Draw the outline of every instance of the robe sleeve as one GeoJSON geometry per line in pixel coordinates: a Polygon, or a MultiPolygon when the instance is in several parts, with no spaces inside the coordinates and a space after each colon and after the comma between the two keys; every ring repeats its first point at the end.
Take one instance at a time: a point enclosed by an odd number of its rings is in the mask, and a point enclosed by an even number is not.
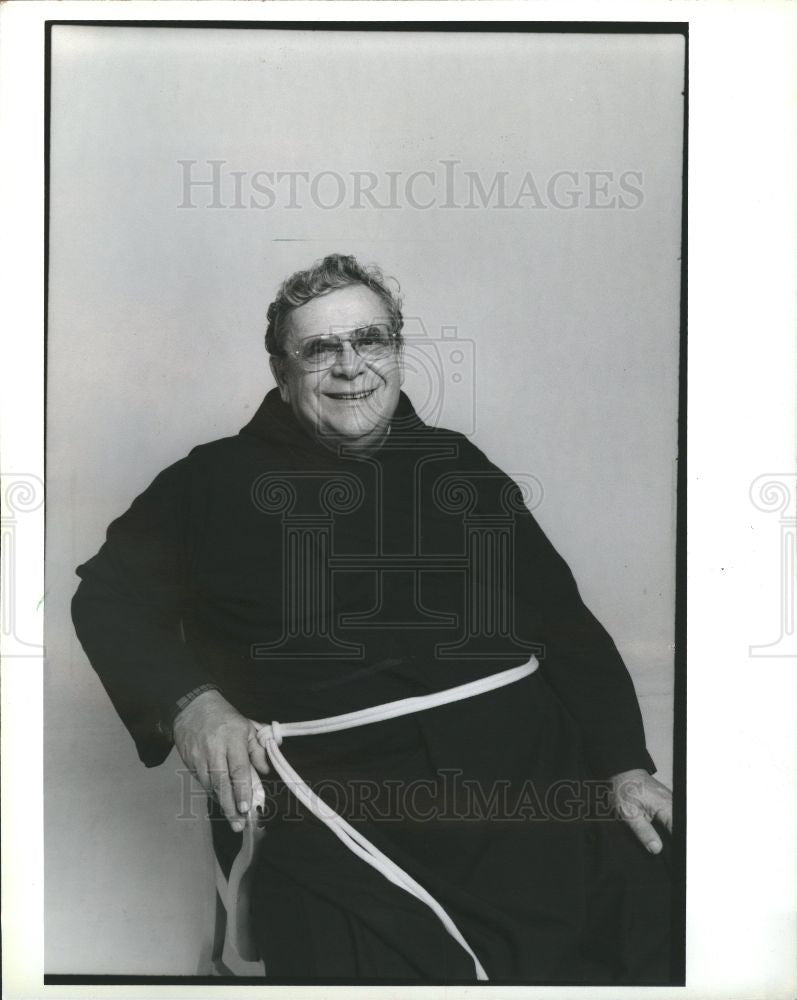
{"type": "Polygon", "coordinates": [[[572,572],[529,512],[524,511],[517,518],[519,573],[520,621],[531,605],[539,612],[540,632],[543,648],[541,667],[549,683],[580,729],[586,767],[590,777],[603,778],[631,769],[642,768],[654,773],[655,766],[646,748],[643,722],[632,679],[611,637],[582,601],[572,572]]]}
{"type": "Polygon", "coordinates": [[[140,758],[149,767],[163,762],[171,749],[170,724],[176,703],[189,692],[212,680],[196,661],[181,636],[180,621],[188,597],[186,565],[186,522],[183,498],[186,459],[161,472],[154,481],[108,529],[106,540],[98,553],[76,569],[82,580],[72,602],[72,614],[77,635],[91,664],[99,676],[118,713],[134,740],[140,758]]]}

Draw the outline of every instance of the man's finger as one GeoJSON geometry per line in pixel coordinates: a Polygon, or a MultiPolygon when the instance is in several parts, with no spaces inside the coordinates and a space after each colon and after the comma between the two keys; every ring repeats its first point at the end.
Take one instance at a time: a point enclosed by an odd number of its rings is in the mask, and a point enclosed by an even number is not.
{"type": "Polygon", "coordinates": [[[671,799],[667,798],[656,810],[656,817],[665,827],[671,834],[673,822],[672,817],[672,804],[671,799]]]}
{"type": "Polygon", "coordinates": [[[270,773],[270,766],[264,749],[257,740],[255,733],[251,732],[249,737],[248,744],[248,752],[251,763],[259,774],[265,776],[270,773]]]}
{"type": "Polygon", "coordinates": [[[256,813],[258,810],[265,811],[265,791],[259,775],[250,763],[250,771],[252,790],[252,813],[256,813]]]}
{"type": "Polygon", "coordinates": [[[624,817],[625,821],[639,840],[648,851],[653,854],[657,854],[661,852],[662,848],[662,843],[660,838],[651,824],[648,820],[639,815],[631,817],[624,817]]]}
{"type": "Polygon", "coordinates": [[[209,770],[214,793],[223,812],[234,831],[239,832],[243,830],[243,822],[238,814],[234,799],[232,785],[226,762],[222,760],[209,770]]]}
{"type": "Polygon", "coordinates": [[[247,748],[243,744],[228,747],[227,760],[233,791],[234,800],[238,812],[245,816],[249,811],[252,799],[251,770],[247,748]]]}
{"type": "Polygon", "coordinates": [[[192,772],[204,790],[208,793],[212,793],[212,783],[206,765],[203,763],[190,768],[192,772]]]}

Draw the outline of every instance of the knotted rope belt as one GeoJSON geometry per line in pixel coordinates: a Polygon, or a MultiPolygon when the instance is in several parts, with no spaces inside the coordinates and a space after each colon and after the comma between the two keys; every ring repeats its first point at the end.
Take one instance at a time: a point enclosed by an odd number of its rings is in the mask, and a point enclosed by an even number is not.
{"type": "Polygon", "coordinates": [[[535,656],[526,664],[428,695],[407,698],[332,717],[301,722],[281,723],[274,721],[257,729],[257,737],[275,770],[295,797],[337,836],[347,848],[391,882],[426,904],[437,916],[447,931],[473,959],[477,979],[485,982],[488,978],[476,955],[444,908],[422,886],[384,854],[314,793],[286,759],[280,748],[284,738],[335,732],[422,711],[469,698],[513,683],[533,673],[539,665],[535,656]]]}

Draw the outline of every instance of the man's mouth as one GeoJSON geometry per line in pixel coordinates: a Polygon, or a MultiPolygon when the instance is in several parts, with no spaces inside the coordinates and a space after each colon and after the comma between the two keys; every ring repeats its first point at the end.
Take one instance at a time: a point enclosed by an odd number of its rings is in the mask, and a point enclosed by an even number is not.
{"type": "Polygon", "coordinates": [[[329,398],[341,400],[354,401],[365,399],[372,395],[375,389],[366,390],[357,392],[325,393],[329,398]]]}

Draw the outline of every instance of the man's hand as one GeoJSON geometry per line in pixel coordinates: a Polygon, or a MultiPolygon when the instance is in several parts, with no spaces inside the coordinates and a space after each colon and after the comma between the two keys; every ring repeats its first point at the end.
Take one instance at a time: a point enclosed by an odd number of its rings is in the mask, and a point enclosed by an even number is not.
{"type": "Polygon", "coordinates": [[[663,849],[661,839],[651,823],[655,819],[663,824],[670,833],[672,832],[672,792],[643,769],[635,769],[614,775],[611,779],[611,794],[613,803],[618,814],[629,826],[636,836],[650,853],[657,854],[663,849]]]}
{"type": "Polygon", "coordinates": [[[184,762],[207,791],[215,796],[233,830],[240,833],[253,800],[252,767],[262,776],[270,773],[264,750],[257,741],[255,724],[240,713],[216,690],[209,690],[197,696],[177,716],[173,725],[174,742],[184,762]]]}

